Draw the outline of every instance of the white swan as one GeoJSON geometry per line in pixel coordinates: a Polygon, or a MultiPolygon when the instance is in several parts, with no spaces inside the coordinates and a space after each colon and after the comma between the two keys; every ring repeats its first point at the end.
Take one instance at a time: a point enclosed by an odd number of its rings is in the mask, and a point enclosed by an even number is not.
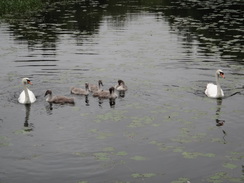
{"type": "Polygon", "coordinates": [[[118,84],[116,86],[115,84],[115,89],[118,91],[127,91],[128,87],[126,86],[124,81],[122,80],[118,80],[118,84]]]}
{"type": "Polygon", "coordinates": [[[222,76],[220,77],[225,78],[224,74],[222,70],[218,69],[216,72],[216,85],[212,83],[208,83],[205,92],[206,95],[211,98],[220,98],[224,97],[224,93],[222,89],[221,88],[219,81],[219,77],[222,76]]]}
{"type": "Polygon", "coordinates": [[[24,104],[30,104],[35,102],[36,100],[36,98],[34,94],[31,90],[28,89],[26,85],[28,84],[32,85],[32,84],[29,78],[24,78],[23,77],[22,82],[24,89],[21,93],[18,99],[19,103],[24,104]]]}
{"type": "Polygon", "coordinates": [[[51,90],[47,90],[44,96],[44,97],[48,95],[48,98],[47,96],[46,101],[50,103],[63,104],[67,103],[74,104],[74,98],[70,98],[65,96],[52,96],[52,92],[51,90]]]}

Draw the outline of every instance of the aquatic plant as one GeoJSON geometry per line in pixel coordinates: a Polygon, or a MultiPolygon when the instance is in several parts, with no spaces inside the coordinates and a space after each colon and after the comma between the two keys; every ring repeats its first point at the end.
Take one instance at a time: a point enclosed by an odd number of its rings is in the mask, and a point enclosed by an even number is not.
{"type": "Polygon", "coordinates": [[[6,14],[17,14],[24,13],[26,12],[35,10],[41,7],[42,5],[42,1],[40,0],[1,0],[0,3],[0,16],[2,16],[6,14]]]}

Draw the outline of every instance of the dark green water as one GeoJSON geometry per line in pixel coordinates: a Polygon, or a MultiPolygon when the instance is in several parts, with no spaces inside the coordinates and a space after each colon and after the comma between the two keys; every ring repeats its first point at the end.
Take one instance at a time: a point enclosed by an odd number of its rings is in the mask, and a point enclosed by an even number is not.
{"type": "Polygon", "coordinates": [[[46,6],[45,10],[36,12],[30,17],[13,17],[1,20],[0,29],[0,49],[1,67],[0,80],[1,86],[0,99],[0,182],[45,182],[90,183],[98,182],[117,183],[165,182],[170,183],[200,182],[221,183],[243,182],[243,159],[244,155],[243,114],[244,71],[243,66],[243,9],[240,1],[175,1],[171,3],[167,1],[75,1],[64,3],[56,3],[46,6]],[[73,86],[84,87],[84,82],[95,83],[101,78],[105,89],[115,85],[118,79],[123,79],[129,88],[124,97],[116,98],[116,104],[111,107],[108,100],[101,101],[91,95],[87,98],[71,95],[69,90],[73,86]],[[220,101],[207,98],[204,94],[206,83],[215,82],[214,72],[218,67],[224,71],[226,78],[220,81],[226,97],[220,101]],[[29,77],[34,84],[28,88],[37,96],[37,101],[30,106],[19,104],[17,99],[22,90],[21,81],[22,77],[29,77]],[[75,105],[53,105],[52,110],[45,100],[44,95],[48,88],[55,94],[75,97],[75,105]],[[224,120],[223,126],[219,126],[218,120],[224,120]]]}

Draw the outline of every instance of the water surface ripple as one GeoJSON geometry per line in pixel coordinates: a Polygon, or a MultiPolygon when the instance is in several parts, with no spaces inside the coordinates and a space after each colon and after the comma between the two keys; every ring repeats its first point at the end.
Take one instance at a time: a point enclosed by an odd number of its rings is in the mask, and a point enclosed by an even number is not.
{"type": "Polygon", "coordinates": [[[243,47],[243,9],[239,6],[242,1],[194,1],[184,0],[171,2],[116,1],[73,1],[64,3],[60,2],[47,6],[45,10],[37,12],[27,19],[14,17],[1,19],[0,28],[1,87],[0,96],[0,182],[23,182],[27,183],[40,182],[90,183],[99,182],[113,183],[124,182],[155,182],[184,183],[188,181],[201,183],[212,182],[244,182],[243,169],[244,146],[243,123],[244,114],[243,101],[244,90],[243,47]],[[112,104],[107,100],[101,100],[90,95],[88,97],[72,95],[69,90],[74,86],[84,88],[86,82],[96,84],[99,79],[103,81],[105,90],[115,85],[119,79],[124,80],[129,89],[112,104]],[[204,91],[207,83],[215,81],[215,71],[218,67],[224,71],[226,78],[220,81],[226,97],[221,100],[210,99],[205,96],[204,91]],[[29,77],[33,84],[28,88],[35,93],[37,100],[34,104],[27,106],[18,103],[18,97],[23,88],[20,81],[24,77],[29,77]],[[75,98],[75,105],[50,105],[45,101],[44,94],[47,89],[51,89],[55,95],[63,95],[75,98]]]}

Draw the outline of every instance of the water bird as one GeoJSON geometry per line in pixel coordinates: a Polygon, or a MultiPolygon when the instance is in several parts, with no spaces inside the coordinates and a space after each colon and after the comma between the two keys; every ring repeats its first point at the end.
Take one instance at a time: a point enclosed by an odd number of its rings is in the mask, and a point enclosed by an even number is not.
{"type": "Polygon", "coordinates": [[[81,88],[77,88],[73,87],[71,88],[71,92],[72,94],[81,95],[89,95],[89,85],[86,81],[85,85],[85,89],[81,88]]]}
{"type": "Polygon", "coordinates": [[[205,93],[208,97],[213,98],[222,98],[224,97],[224,93],[222,89],[221,88],[219,81],[219,77],[222,76],[220,77],[225,78],[224,73],[222,70],[218,69],[215,74],[216,80],[216,85],[212,83],[208,83],[206,88],[205,93]]]}
{"type": "Polygon", "coordinates": [[[122,80],[118,80],[118,82],[115,86],[114,88],[118,91],[127,91],[128,87],[126,86],[124,81],[122,80]]]}
{"type": "Polygon", "coordinates": [[[51,90],[47,90],[44,96],[44,97],[47,96],[48,96],[46,99],[46,101],[50,103],[63,104],[67,103],[72,104],[74,104],[74,98],[72,98],[64,96],[54,96],[53,97],[52,92],[51,90]]]}
{"type": "Polygon", "coordinates": [[[98,97],[100,92],[102,92],[103,91],[102,86],[103,86],[102,82],[97,83],[100,84],[98,86],[98,90],[97,91],[93,91],[93,97],[98,97]]]}
{"type": "Polygon", "coordinates": [[[98,85],[93,84],[89,84],[89,91],[93,92],[93,93],[100,90],[101,86],[103,86],[103,84],[102,80],[98,80],[98,85]]]}
{"type": "Polygon", "coordinates": [[[115,89],[116,88],[112,87],[108,89],[110,90],[108,91],[102,90],[98,95],[99,98],[102,99],[116,99],[117,98],[117,94],[115,93],[115,89]]]}
{"type": "Polygon", "coordinates": [[[27,84],[33,85],[32,84],[32,83],[29,78],[24,78],[23,77],[22,82],[24,89],[21,93],[18,99],[18,102],[22,104],[30,104],[35,102],[36,100],[36,98],[33,92],[27,88],[27,84]]]}

